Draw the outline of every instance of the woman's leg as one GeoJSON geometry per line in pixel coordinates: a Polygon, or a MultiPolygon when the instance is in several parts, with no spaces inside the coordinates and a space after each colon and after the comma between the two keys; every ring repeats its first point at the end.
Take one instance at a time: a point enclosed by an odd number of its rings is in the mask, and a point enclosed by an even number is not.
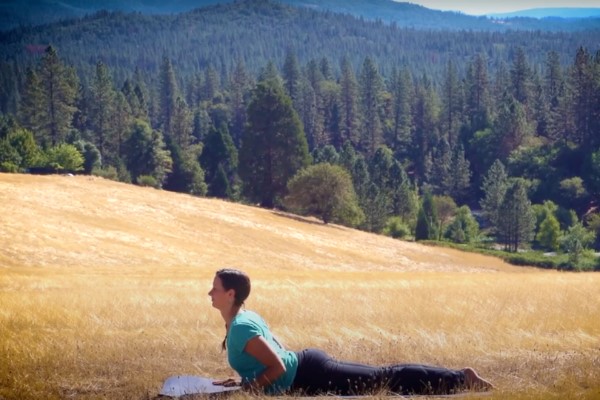
{"type": "Polygon", "coordinates": [[[454,393],[465,387],[465,375],[464,371],[450,369],[439,367],[416,364],[399,364],[381,368],[382,378],[386,380],[386,385],[391,392],[402,394],[443,394],[454,393]]]}
{"type": "Polygon", "coordinates": [[[291,390],[294,393],[298,393],[307,396],[323,394],[352,395],[366,394],[381,390],[381,381],[377,381],[378,369],[367,365],[340,362],[333,359],[321,350],[313,349],[306,349],[298,353],[299,365],[291,390]]]}
{"type": "Polygon", "coordinates": [[[456,392],[476,381],[471,373],[472,369],[457,370],[414,364],[401,364],[384,367],[375,367],[362,364],[343,362],[335,360],[322,351],[314,349],[307,349],[298,353],[299,363],[298,370],[291,390],[306,395],[332,393],[340,395],[350,395],[371,394],[385,389],[400,394],[443,394],[456,392]]]}

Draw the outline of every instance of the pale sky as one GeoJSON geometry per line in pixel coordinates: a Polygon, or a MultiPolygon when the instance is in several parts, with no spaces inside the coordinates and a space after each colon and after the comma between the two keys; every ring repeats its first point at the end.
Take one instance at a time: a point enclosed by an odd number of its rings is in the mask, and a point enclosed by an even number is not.
{"type": "Polygon", "coordinates": [[[395,0],[398,1],[403,1],[421,5],[430,9],[458,11],[472,15],[480,15],[494,13],[500,13],[516,11],[534,8],[578,7],[579,8],[600,8],[600,0],[523,0],[519,1],[511,0],[502,1],[496,0],[395,0]]]}

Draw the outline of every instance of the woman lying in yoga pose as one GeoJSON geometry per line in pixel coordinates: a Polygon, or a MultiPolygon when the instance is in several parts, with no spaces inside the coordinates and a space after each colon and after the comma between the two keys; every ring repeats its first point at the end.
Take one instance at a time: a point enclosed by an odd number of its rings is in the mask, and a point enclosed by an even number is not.
{"type": "Polygon", "coordinates": [[[231,378],[213,383],[218,385],[229,386],[241,385],[242,389],[256,393],[277,394],[301,394],[305,396],[330,394],[345,395],[372,394],[384,390],[403,395],[412,394],[444,394],[455,393],[461,390],[488,390],[493,387],[489,382],[483,379],[471,368],[457,370],[416,364],[399,364],[387,366],[375,366],[337,361],[322,351],[315,349],[307,349],[297,352],[286,350],[275,338],[262,318],[254,312],[241,308],[249,295],[251,286],[249,277],[243,272],[235,269],[223,269],[216,272],[212,288],[209,293],[213,307],[217,308],[225,321],[226,333],[223,348],[227,350],[229,365],[241,376],[241,382],[231,378]]]}

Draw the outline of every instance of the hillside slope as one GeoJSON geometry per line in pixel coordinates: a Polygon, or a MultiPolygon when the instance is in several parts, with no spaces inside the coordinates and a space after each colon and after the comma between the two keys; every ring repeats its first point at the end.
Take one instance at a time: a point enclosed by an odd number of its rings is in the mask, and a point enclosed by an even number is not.
{"type": "Polygon", "coordinates": [[[268,265],[279,270],[310,269],[329,271],[344,270],[450,271],[519,270],[495,258],[430,247],[371,234],[334,225],[324,225],[318,221],[254,207],[118,183],[91,176],[37,176],[0,173],[0,267],[57,267],[84,266],[92,268],[113,269],[187,266],[218,267],[229,265],[246,268],[268,265]]]}

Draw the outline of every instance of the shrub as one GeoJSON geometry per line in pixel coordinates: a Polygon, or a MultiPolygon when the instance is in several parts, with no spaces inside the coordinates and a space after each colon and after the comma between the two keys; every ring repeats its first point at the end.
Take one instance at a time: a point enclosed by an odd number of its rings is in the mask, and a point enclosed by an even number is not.
{"type": "Polygon", "coordinates": [[[117,169],[113,166],[109,166],[105,168],[94,168],[92,171],[92,175],[98,176],[107,179],[115,181],[119,181],[119,179],[117,169]]]}
{"type": "Polygon", "coordinates": [[[148,175],[140,175],[137,179],[137,184],[141,186],[160,188],[160,185],[158,181],[155,177],[148,175]]]}
{"type": "Polygon", "coordinates": [[[13,163],[9,161],[1,161],[0,164],[0,172],[15,173],[19,172],[19,170],[18,166],[13,163]]]}
{"type": "Polygon", "coordinates": [[[383,233],[388,236],[395,238],[404,238],[410,235],[411,232],[409,226],[399,217],[395,216],[388,219],[383,230],[383,233]]]}

